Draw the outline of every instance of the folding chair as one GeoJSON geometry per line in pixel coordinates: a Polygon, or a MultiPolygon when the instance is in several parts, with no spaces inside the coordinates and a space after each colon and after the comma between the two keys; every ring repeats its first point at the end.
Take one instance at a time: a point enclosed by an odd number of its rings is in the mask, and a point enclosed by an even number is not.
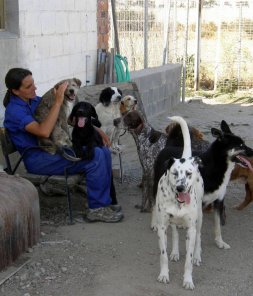
{"type": "MultiPolygon", "coordinates": [[[[65,184],[65,191],[67,199],[68,212],[69,224],[74,224],[73,219],[72,208],[71,191],[75,186],[79,185],[82,179],[82,175],[78,174],[74,175],[68,175],[68,170],[74,163],[74,162],[69,166],[65,167],[64,172],[64,176],[54,175],[53,176],[32,174],[25,172],[24,174],[20,174],[20,176],[32,182],[36,186],[40,186],[45,184],[49,178],[53,181],[55,177],[55,182],[59,183],[62,178],[62,183],[65,184]]],[[[12,165],[11,156],[17,151],[8,134],[8,131],[4,128],[0,128],[0,139],[2,151],[5,161],[6,168],[4,168],[5,172],[11,175],[14,175],[22,162],[23,158],[24,158],[25,154],[31,150],[37,149],[43,149],[37,146],[35,147],[30,147],[24,150],[24,151],[12,165]]]]}

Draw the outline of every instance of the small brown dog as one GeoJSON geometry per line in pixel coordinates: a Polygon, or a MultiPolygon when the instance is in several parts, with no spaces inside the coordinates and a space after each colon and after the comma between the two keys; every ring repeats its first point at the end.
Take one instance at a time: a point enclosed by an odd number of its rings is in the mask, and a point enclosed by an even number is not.
{"type": "Polygon", "coordinates": [[[44,120],[47,116],[55,100],[54,92],[54,88],[56,88],[65,81],[68,81],[68,86],[64,94],[64,100],[59,113],[57,121],[53,130],[49,138],[39,138],[39,145],[48,152],[54,154],[65,146],[72,146],[71,138],[69,129],[68,124],[68,119],[69,115],[72,110],[73,106],[78,102],[77,94],[79,90],[81,85],[81,81],[76,78],[72,78],[61,81],[43,95],[41,101],[36,109],[35,114],[36,119],[40,122],[44,120]]]}
{"type": "Polygon", "coordinates": [[[246,168],[239,165],[236,165],[231,175],[231,181],[239,181],[244,183],[245,185],[245,187],[246,195],[244,199],[239,205],[238,205],[234,207],[238,210],[241,210],[245,208],[247,205],[253,201],[253,158],[248,158],[249,164],[250,162],[249,168],[246,168]]]}

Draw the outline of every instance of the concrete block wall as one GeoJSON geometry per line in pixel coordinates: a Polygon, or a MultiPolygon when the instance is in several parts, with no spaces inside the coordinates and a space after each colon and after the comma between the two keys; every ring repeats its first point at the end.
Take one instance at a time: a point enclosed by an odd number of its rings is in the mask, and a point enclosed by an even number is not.
{"type": "MultiPolygon", "coordinates": [[[[37,94],[42,95],[57,82],[63,79],[71,77],[77,77],[85,84],[87,79],[94,85],[96,74],[97,52],[97,1],[93,0],[15,0],[10,1],[6,1],[7,21],[6,31],[0,31],[0,75],[0,104],[2,107],[2,101],[6,90],[4,82],[4,78],[6,73],[10,68],[17,67],[29,68],[33,73],[37,88],[37,94]]],[[[4,108],[0,107],[0,124],[2,121],[4,108]]]]}
{"type": "Polygon", "coordinates": [[[135,71],[130,73],[131,79],[133,81],[137,84],[140,93],[147,117],[151,117],[162,113],[170,110],[170,108],[174,106],[180,102],[181,94],[181,64],[168,64],[163,66],[135,71]]]}

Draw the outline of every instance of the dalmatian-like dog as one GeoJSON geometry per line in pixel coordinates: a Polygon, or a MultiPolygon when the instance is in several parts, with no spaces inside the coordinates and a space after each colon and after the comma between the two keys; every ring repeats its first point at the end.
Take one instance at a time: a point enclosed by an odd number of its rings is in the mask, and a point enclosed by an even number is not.
{"type": "Polygon", "coordinates": [[[177,226],[183,226],[187,228],[186,243],[186,256],[184,272],[183,285],[184,289],[194,289],[194,284],[192,278],[192,269],[194,264],[199,266],[201,261],[201,237],[202,215],[202,201],[204,193],[203,181],[198,168],[202,161],[197,157],[192,157],[190,137],[189,130],[187,124],[183,118],[178,116],[175,116],[170,119],[179,123],[181,127],[184,140],[184,148],[182,157],[180,159],[170,158],[167,163],[167,170],[159,180],[155,206],[153,207],[151,227],[158,232],[160,252],[160,273],[158,277],[158,281],[164,283],[169,283],[169,274],[167,250],[167,229],[170,224],[172,231],[172,251],[169,258],[173,261],[179,261],[179,242],[177,226]]]}

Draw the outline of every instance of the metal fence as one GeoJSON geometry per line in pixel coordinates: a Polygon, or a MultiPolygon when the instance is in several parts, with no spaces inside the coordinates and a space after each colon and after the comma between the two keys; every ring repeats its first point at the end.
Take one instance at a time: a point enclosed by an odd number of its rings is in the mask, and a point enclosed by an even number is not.
{"type": "MultiPolygon", "coordinates": [[[[245,1],[232,0],[228,1],[220,0],[207,0],[203,1],[191,0],[115,0],[119,45],[121,55],[127,56],[130,71],[151,67],[159,66],[165,63],[182,63],[186,78],[186,86],[190,88],[213,89],[219,89],[224,91],[239,90],[248,90],[253,88],[253,0],[245,1]]],[[[111,37],[111,44],[112,48],[115,41],[111,37]]],[[[112,30],[111,36],[115,36],[112,30]]]]}

